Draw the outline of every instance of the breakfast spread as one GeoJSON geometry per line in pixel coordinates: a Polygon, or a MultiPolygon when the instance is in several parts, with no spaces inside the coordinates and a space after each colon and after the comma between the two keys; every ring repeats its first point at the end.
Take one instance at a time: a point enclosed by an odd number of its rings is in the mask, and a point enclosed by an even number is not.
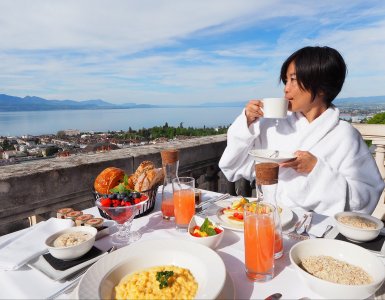
{"type": "Polygon", "coordinates": [[[198,284],[195,279],[190,270],[176,266],[170,265],[168,266],[158,266],[150,268],[137,272],[125,276],[115,288],[115,299],[194,299],[198,289],[198,284]]]}
{"type": "Polygon", "coordinates": [[[377,228],[377,224],[375,222],[371,221],[366,218],[359,216],[339,216],[337,220],[341,223],[354,227],[364,229],[375,229],[377,228]]]}
{"type": "Polygon", "coordinates": [[[207,218],[206,217],[202,225],[200,226],[195,226],[191,229],[190,233],[192,236],[199,237],[204,237],[216,235],[221,233],[223,230],[216,226],[207,218]]]}
{"type": "Polygon", "coordinates": [[[332,282],[340,284],[353,285],[358,285],[369,284],[373,281],[370,275],[366,271],[359,267],[334,258],[329,256],[313,256],[307,257],[301,261],[300,265],[305,271],[314,276],[321,279],[332,282]]]}
{"type": "Polygon", "coordinates": [[[72,211],[65,214],[65,216],[66,219],[73,219],[71,220],[75,221],[75,219],[84,214],[83,213],[82,211],[72,211]]]}
{"type": "Polygon", "coordinates": [[[74,211],[74,209],[72,208],[62,208],[58,210],[57,213],[57,218],[61,219],[65,219],[65,215],[70,212],[74,211]]]}
{"type": "Polygon", "coordinates": [[[76,216],[75,222],[76,226],[84,226],[86,222],[94,217],[92,214],[83,214],[81,215],[77,217],[76,216]]]}
{"type": "Polygon", "coordinates": [[[57,211],[57,218],[65,219],[72,219],[75,223],[76,226],[90,226],[94,227],[99,231],[106,228],[104,225],[104,219],[102,218],[95,218],[94,215],[90,214],[85,214],[84,215],[82,211],[76,211],[72,208],[62,208],[57,211]]]}
{"type": "Polygon", "coordinates": [[[78,232],[75,232],[65,233],[61,235],[54,240],[53,245],[55,247],[69,247],[77,245],[82,243],[86,241],[92,237],[91,233],[76,231],[78,232]]]}
{"type": "Polygon", "coordinates": [[[86,226],[90,226],[94,227],[99,230],[99,229],[103,228],[104,219],[102,218],[92,218],[88,220],[87,220],[84,225],[86,226]]]}

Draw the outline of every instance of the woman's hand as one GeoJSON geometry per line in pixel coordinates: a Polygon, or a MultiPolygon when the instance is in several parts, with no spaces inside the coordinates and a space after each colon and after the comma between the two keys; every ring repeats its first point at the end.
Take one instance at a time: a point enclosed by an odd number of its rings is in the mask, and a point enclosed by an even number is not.
{"type": "Polygon", "coordinates": [[[258,119],[258,118],[263,116],[263,112],[260,108],[264,106],[263,105],[262,101],[258,100],[250,100],[246,106],[245,109],[245,113],[247,120],[247,126],[249,127],[252,123],[258,119]]]}
{"type": "Polygon", "coordinates": [[[295,152],[296,158],[290,161],[286,162],[280,164],[280,167],[291,168],[295,170],[300,173],[304,173],[309,174],[313,169],[317,162],[317,157],[316,157],[309,152],[307,151],[297,151],[295,152]]]}

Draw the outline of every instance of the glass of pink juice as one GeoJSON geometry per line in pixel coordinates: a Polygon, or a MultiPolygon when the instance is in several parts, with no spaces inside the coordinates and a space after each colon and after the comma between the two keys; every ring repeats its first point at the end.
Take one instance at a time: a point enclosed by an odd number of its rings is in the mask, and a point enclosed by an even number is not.
{"type": "Polygon", "coordinates": [[[247,277],[251,280],[263,282],[272,279],[274,275],[274,260],[275,238],[274,205],[264,202],[253,203],[249,203],[244,206],[244,232],[245,254],[245,269],[247,277]]]}
{"type": "Polygon", "coordinates": [[[174,205],[173,198],[171,197],[163,200],[162,199],[161,209],[161,213],[162,211],[163,218],[168,220],[173,217],[174,217],[174,205]]]}
{"type": "Polygon", "coordinates": [[[195,213],[195,179],[192,177],[181,177],[173,179],[173,196],[174,212],[176,228],[180,230],[187,231],[188,226],[190,221],[195,213]]]}

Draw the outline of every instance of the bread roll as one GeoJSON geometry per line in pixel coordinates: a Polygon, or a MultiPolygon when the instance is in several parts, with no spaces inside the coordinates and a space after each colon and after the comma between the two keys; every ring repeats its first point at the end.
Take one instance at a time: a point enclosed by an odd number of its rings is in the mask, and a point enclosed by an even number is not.
{"type": "Polygon", "coordinates": [[[94,183],[94,187],[95,191],[101,194],[106,194],[110,193],[110,190],[116,186],[121,182],[122,182],[125,174],[123,170],[119,168],[114,167],[111,167],[104,169],[96,178],[94,183]]]}
{"type": "Polygon", "coordinates": [[[135,172],[134,174],[134,178],[135,184],[136,182],[142,173],[150,169],[154,169],[155,167],[154,163],[150,161],[143,161],[138,167],[135,172]]]}
{"type": "Polygon", "coordinates": [[[154,169],[149,169],[144,171],[139,177],[135,185],[135,190],[140,192],[149,190],[163,179],[163,172],[162,168],[152,168],[154,169]]]}

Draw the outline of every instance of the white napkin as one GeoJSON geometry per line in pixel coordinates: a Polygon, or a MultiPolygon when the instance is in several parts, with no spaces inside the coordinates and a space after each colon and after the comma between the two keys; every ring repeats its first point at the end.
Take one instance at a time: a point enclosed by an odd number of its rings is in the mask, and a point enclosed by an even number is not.
{"type": "Polygon", "coordinates": [[[0,270],[16,270],[32,259],[46,252],[45,240],[54,233],[73,226],[73,221],[69,219],[62,219],[52,218],[48,220],[37,224],[23,234],[20,234],[15,237],[13,241],[7,242],[0,250],[0,270]]]}

